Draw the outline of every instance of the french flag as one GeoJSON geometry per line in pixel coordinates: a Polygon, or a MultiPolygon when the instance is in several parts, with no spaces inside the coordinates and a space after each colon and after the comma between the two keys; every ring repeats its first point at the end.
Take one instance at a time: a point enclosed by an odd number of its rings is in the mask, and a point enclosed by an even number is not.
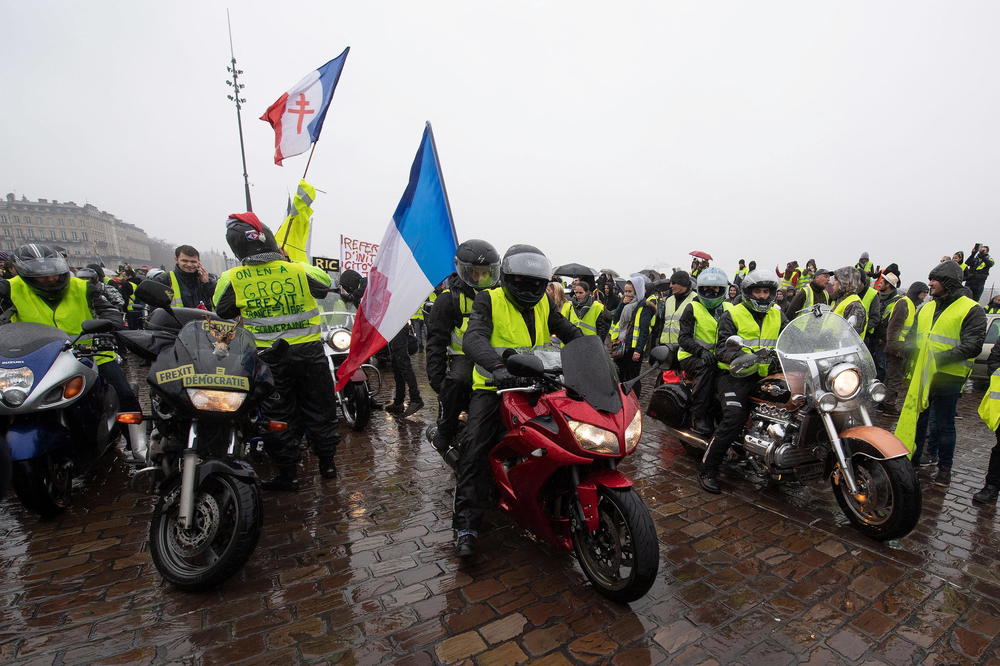
{"type": "Polygon", "coordinates": [[[297,84],[276,100],[260,118],[271,125],[275,133],[275,164],[280,166],[285,158],[300,154],[309,149],[311,144],[318,141],[324,120],[349,52],[348,46],[340,55],[307,75],[297,84]]]}
{"type": "Polygon", "coordinates": [[[391,340],[406,324],[431,291],[453,271],[457,239],[431,126],[428,122],[410,172],[409,182],[384,235],[355,319],[349,356],[339,367],[337,373],[337,390],[341,390],[363,363],[391,340]]]}

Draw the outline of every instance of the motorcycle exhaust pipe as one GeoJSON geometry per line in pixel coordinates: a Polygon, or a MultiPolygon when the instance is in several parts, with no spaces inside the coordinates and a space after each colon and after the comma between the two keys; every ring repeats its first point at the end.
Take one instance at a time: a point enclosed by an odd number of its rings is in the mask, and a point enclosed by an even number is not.
{"type": "Polygon", "coordinates": [[[182,474],[178,514],[178,524],[183,529],[189,529],[193,524],[193,517],[195,489],[195,474],[198,462],[196,445],[197,435],[197,424],[193,420],[190,427],[187,447],[184,452],[182,462],[182,474]]]}

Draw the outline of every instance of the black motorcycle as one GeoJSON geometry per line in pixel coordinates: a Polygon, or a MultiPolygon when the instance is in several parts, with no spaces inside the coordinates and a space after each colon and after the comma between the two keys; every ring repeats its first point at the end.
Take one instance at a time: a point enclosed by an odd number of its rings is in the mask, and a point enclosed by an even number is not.
{"type": "Polygon", "coordinates": [[[129,424],[135,458],[147,465],[140,473],[152,473],[158,498],[150,527],[150,548],[156,568],[167,581],[184,590],[202,590],[218,585],[241,569],[253,552],[259,537],[262,520],[262,506],[257,475],[245,458],[253,441],[267,431],[284,429],[288,424],[263,420],[260,414],[259,402],[274,390],[266,357],[278,357],[288,346],[282,341],[259,353],[253,336],[237,322],[218,319],[213,313],[201,309],[171,308],[166,286],[146,280],[137,287],[137,296],[154,306],[144,331],[120,331],[119,338],[128,349],[153,361],[147,381],[151,387],[153,429],[148,438],[141,414],[127,413],[119,415],[119,421],[129,424]]]}

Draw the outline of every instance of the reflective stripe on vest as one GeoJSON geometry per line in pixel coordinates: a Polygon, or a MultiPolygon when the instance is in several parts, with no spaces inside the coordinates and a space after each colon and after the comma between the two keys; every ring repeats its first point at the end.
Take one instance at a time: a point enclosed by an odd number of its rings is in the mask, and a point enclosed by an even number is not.
{"type": "MultiPolygon", "coordinates": [[[[715,318],[700,301],[696,300],[690,305],[695,319],[695,325],[693,333],[693,337],[699,345],[708,349],[712,350],[717,341],[718,322],[715,318]]],[[[682,360],[693,355],[683,349],[679,349],[677,353],[678,360],[682,360]]]]}
{"type": "Polygon", "coordinates": [[[581,330],[586,335],[597,335],[597,329],[596,325],[597,320],[604,308],[603,304],[596,301],[589,306],[582,319],[577,316],[575,308],[570,302],[565,303],[562,308],[562,315],[581,330]]]}
{"type": "MultiPolygon", "coordinates": [[[[532,341],[521,311],[504,296],[502,287],[487,290],[491,299],[492,327],[490,344],[499,355],[509,348],[525,353],[550,341],[550,333],[548,328],[549,310],[549,298],[543,297],[533,308],[535,335],[532,341]]],[[[496,387],[486,385],[492,376],[490,371],[476,364],[472,371],[472,390],[488,390],[495,391],[496,387]]]]}
{"type": "Polygon", "coordinates": [[[990,429],[996,431],[1000,425],[1000,368],[992,374],[989,387],[984,396],[979,406],[978,411],[979,416],[990,429]]]}
{"type": "MultiPolygon", "coordinates": [[[[779,309],[769,308],[763,319],[762,325],[758,326],[756,321],[745,305],[741,303],[730,310],[730,315],[737,328],[736,334],[744,339],[744,346],[756,351],[761,349],[774,347],[780,332],[781,324],[781,314],[779,309]]],[[[759,376],[763,377],[767,375],[769,363],[759,363],[756,368],[759,376]]],[[[731,365],[720,361],[717,364],[720,369],[728,370],[731,365]]]]}
{"type": "Polygon", "coordinates": [[[883,305],[881,316],[881,321],[888,321],[892,314],[898,302],[903,299],[897,292],[887,305],[883,305]]]}
{"type": "Polygon", "coordinates": [[[868,287],[863,297],[861,297],[862,304],[864,305],[866,314],[866,323],[861,336],[864,340],[868,332],[868,327],[872,320],[871,315],[871,307],[874,300],[878,293],[878,291],[871,287],[868,287]]]}
{"type": "Polygon", "coordinates": [[[680,330],[680,318],[686,308],[694,301],[695,293],[689,290],[688,294],[678,303],[676,295],[672,296],[665,302],[663,314],[664,318],[663,328],[660,337],[660,344],[673,344],[678,342],[680,330]]]}
{"type": "MultiPolygon", "coordinates": [[[[87,295],[88,281],[70,276],[67,287],[55,308],[50,307],[48,303],[33,291],[18,275],[9,280],[11,301],[16,309],[16,313],[11,318],[11,322],[25,322],[41,324],[56,327],[71,336],[77,336],[82,332],[82,322],[93,318],[87,295]]],[[[95,364],[100,365],[115,360],[115,355],[112,351],[94,356],[95,364]]],[[[86,342],[93,336],[80,337],[81,346],[86,346],[86,342]]]]}
{"type": "Polygon", "coordinates": [[[174,308],[184,307],[180,285],[173,270],[168,273],[170,280],[172,293],[171,298],[171,307],[174,308]]]}
{"type": "Polygon", "coordinates": [[[258,347],[268,347],[273,340],[284,339],[290,344],[300,344],[320,340],[321,320],[317,304],[308,287],[308,274],[305,267],[297,262],[273,261],[264,264],[241,266],[226,271],[236,296],[236,304],[243,318],[246,329],[254,335],[258,347]]]}
{"type": "MultiPolygon", "coordinates": [[[[459,300],[457,305],[462,317],[462,322],[461,326],[453,328],[451,334],[451,341],[447,350],[448,355],[464,355],[462,347],[464,339],[464,335],[469,325],[469,319],[472,309],[473,301],[460,291],[452,292],[457,295],[459,300]]],[[[449,292],[442,292],[442,296],[449,292]]]]}
{"type": "MultiPolygon", "coordinates": [[[[914,325],[917,350],[926,345],[929,351],[934,354],[952,349],[959,345],[962,325],[969,311],[977,305],[975,301],[963,295],[949,305],[934,322],[934,318],[937,302],[933,300],[926,304],[917,312],[914,325]]],[[[936,372],[967,378],[971,374],[975,357],[939,366],[936,372]]],[[[920,372],[920,368],[913,368],[914,373],[920,372]]]]}
{"type": "Polygon", "coordinates": [[[904,341],[906,338],[911,328],[916,315],[916,306],[912,299],[905,295],[901,300],[905,301],[907,305],[907,314],[902,327],[901,328],[897,341],[904,341]]]}

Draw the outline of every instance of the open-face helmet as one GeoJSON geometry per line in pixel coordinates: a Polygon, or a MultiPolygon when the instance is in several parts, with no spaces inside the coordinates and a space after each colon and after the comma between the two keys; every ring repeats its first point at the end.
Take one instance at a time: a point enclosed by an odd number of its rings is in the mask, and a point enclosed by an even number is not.
{"type": "Polygon", "coordinates": [[[765,270],[752,270],[743,280],[740,285],[742,293],[742,302],[749,309],[757,312],[766,313],[775,302],[779,285],[775,277],[765,270]],[[753,294],[754,288],[768,287],[769,291],[767,298],[755,298],[753,294]]]}
{"type": "Polygon", "coordinates": [[[519,244],[509,248],[502,260],[500,270],[500,282],[508,299],[521,308],[530,308],[537,304],[546,294],[546,289],[552,276],[552,265],[548,258],[537,248],[531,245],[519,244]]]}
{"type": "Polygon", "coordinates": [[[47,245],[30,243],[19,247],[14,251],[14,264],[18,274],[31,289],[42,297],[51,298],[61,295],[66,289],[69,284],[70,272],[67,261],[58,251],[47,245]],[[49,278],[56,275],[59,279],[52,283],[50,280],[40,281],[40,278],[49,278]]]}
{"type": "Polygon", "coordinates": [[[705,269],[698,275],[697,282],[697,292],[699,299],[709,310],[713,310],[719,306],[725,299],[727,295],[728,283],[728,279],[725,273],[722,269],[715,267],[710,267],[705,269]]]}
{"type": "Polygon", "coordinates": [[[477,291],[494,287],[500,279],[500,257],[496,249],[488,242],[477,239],[472,239],[463,242],[457,247],[454,260],[456,273],[461,280],[477,291]]]}

